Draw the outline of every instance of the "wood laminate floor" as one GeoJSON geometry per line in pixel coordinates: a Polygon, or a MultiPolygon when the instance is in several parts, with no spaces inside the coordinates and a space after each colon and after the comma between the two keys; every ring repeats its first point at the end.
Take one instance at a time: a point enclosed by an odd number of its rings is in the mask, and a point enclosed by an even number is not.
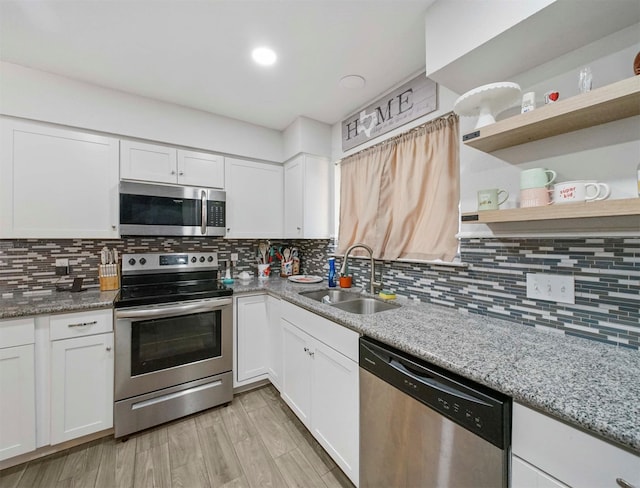
{"type": "Polygon", "coordinates": [[[0,472],[0,488],[138,488],[147,487],[198,488],[202,487],[249,488],[266,487],[353,488],[352,484],[281,399],[276,389],[271,385],[235,396],[230,406],[216,408],[133,435],[125,443],[108,437],[0,472]]]}

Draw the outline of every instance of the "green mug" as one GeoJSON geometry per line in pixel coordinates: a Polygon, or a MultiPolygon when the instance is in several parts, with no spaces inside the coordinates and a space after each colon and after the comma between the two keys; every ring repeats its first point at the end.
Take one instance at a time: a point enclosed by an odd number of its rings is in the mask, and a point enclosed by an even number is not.
{"type": "Polygon", "coordinates": [[[498,210],[499,206],[506,201],[509,196],[508,190],[501,189],[485,189],[477,192],[478,200],[478,211],[489,210],[498,210]],[[500,200],[500,194],[506,195],[500,200]]]}
{"type": "Polygon", "coordinates": [[[554,181],[557,175],[555,171],[543,168],[533,168],[521,171],[520,180],[520,188],[521,190],[533,188],[541,188],[547,186],[554,181]]]}

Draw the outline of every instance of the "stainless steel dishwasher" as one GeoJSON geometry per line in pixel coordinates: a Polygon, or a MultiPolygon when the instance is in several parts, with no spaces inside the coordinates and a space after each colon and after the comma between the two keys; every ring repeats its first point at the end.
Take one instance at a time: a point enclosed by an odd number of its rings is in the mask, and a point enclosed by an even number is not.
{"type": "Polygon", "coordinates": [[[466,488],[492,488],[508,486],[511,418],[511,401],[509,397],[363,336],[360,340],[360,488],[404,488],[466,488]]]}

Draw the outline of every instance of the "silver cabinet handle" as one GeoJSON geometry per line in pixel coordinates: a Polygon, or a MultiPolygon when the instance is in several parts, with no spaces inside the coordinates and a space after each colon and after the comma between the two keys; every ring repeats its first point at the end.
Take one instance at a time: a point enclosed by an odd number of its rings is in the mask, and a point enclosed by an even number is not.
{"type": "Polygon", "coordinates": [[[113,230],[116,230],[117,226],[115,225],[113,225],[111,226],[113,230]]]}
{"type": "Polygon", "coordinates": [[[620,487],[625,488],[636,488],[632,484],[621,478],[617,478],[616,481],[616,482],[620,487]]]}
{"type": "Polygon", "coordinates": [[[184,174],[184,171],[179,171],[178,175],[179,174],[181,176],[185,175],[184,174]]]}
{"type": "Polygon", "coordinates": [[[174,171],[173,169],[170,174],[173,175],[177,174],[176,173],[175,169],[174,171]]]}
{"type": "Polygon", "coordinates": [[[308,347],[304,347],[304,350],[307,354],[309,352],[309,348],[308,347]]]}
{"type": "Polygon", "coordinates": [[[91,321],[93,322],[88,322],[72,324],[68,324],[69,329],[70,328],[77,327],[85,327],[98,324],[97,323],[97,321],[91,321]]]}
{"type": "Polygon", "coordinates": [[[110,347],[112,346],[107,346],[106,349],[106,351],[110,352],[112,348],[110,347]]]}

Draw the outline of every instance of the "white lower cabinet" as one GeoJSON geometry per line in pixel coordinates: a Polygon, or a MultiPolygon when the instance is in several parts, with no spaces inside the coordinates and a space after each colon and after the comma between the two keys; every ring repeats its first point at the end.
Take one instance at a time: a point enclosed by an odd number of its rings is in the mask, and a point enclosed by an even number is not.
{"type": "Polygon", "coordinates": [[[33,319],[12,320],[0,321],[0,461],[34,450],[36,443],[35,383],[34,340],[34,323],[33,319]]]}
{"type": "Polygon", "coordinates": [[[568,488],[567,486],[518,457],[512,454],[512,459],[511,472],[512,480],[511,484],[512,488],[568,488]]]}
{"type": "Polygon", "coordinates": [[[51,431],[50,444],[56,444],[113,427],[113,390],[114,362],[112,320],[112,310],[62,315],[51,317],[51,431]]]}
{"type": "Polygon", "coordinates": [[[512,472],[511,487],[516,488],[578,487],[585,488],[594,488],[628,486],[640,487],[640,456],[634,454],[578,429],[515,402],[513,406],[512,433],[512,472]]]}
{"type": "Polygon", "coordinates": [[[240,386],[266,378],[268,370],[268,350],[267,345],[269,337],[269,327],[267,311],[267,294],[247,296],[235,298],[236,306],[236,339],[235,358],[236,364],[234,382],[234,386],[240,386]]]}
{"type": "Polygon", "coordinates": [[[357,359],[358,334],[319,316],[283,301],[281,307],[283,369],[281,394],[283,398],[318,441],[356,486],[358,485],[359,469],[359,375],[357,359]]]}

